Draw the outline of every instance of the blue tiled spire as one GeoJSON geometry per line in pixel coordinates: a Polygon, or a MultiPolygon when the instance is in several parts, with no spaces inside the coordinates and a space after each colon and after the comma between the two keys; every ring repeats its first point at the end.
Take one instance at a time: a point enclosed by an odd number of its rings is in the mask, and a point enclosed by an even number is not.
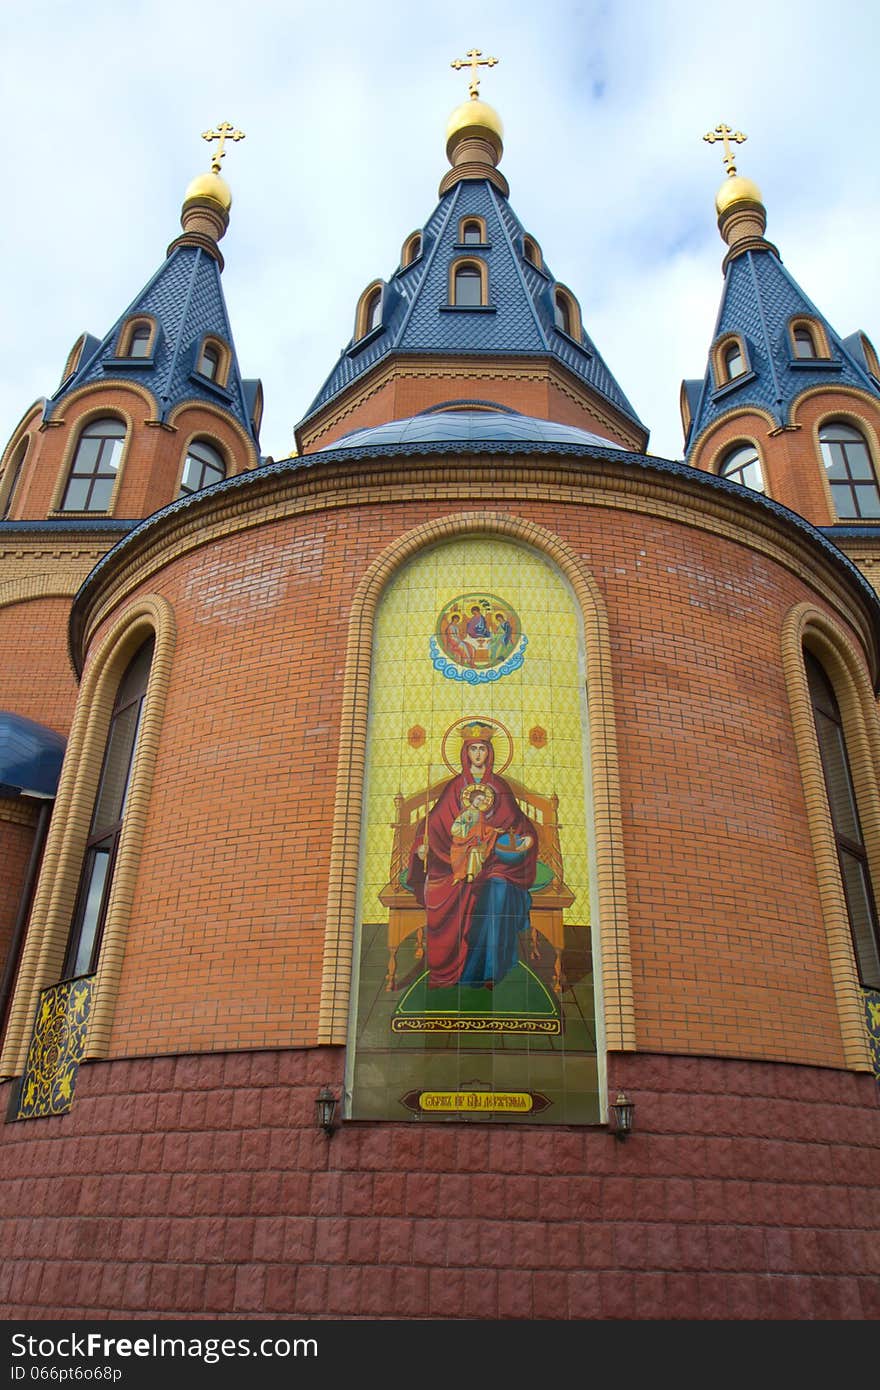
{"type": "Polygon", "coordinates": [[[554,278],[546,266],[539,270],[524,255],[524,230],[505,197],[489,179],[465,177],[445,193],[423,229],[421,253],[408,267],[397,269],[383,289],[381,326],[348,344],[305,416],[301,425],[381,361],[398,354],[459,356],[545,356],[556,360],[642,431],[644,427],[586,332],[579,343],[556,328],[554,320],[554,278]],[[467,253],[487,263],[490,304],[477,309],[449,307],[449,272],[452,261],[467,253]],[[461,219],[467,216],[484,218],[487,245],[462,247],[457,240],[461,219]]]}
{"type": "Polygon", "coordinates": [[[754,406],[768,412],[779,427],[788,422],[795,399],[814,387],[852,386],[880,396],[878,384],[869,371],[857,334],[843,341],[799,286],[768,242],[743,251],[728,262],[713,344],[728,334],[738,334],[746,347],[745,373],[717,389],[710,359],[703,380],[684,383],[693,414],[686,444],[689,453],[705,429],[730,411],[754,406]],[[802,317],[817,322],[826,333],[831,358],[798,359],[794,356],[790,330],[791,321],[802,317]]]}
{"type": "Polygon", "coordinates": [[[84,386],[116,380],[135,382],[149,391],[156,400],[158,420],[165,420],[176,405],[193,400],[212,404],[228,411],[258,444],[252,421],[252,384],[242,380],[221,283],[221,267],[216,256],[203,245],[189,244],[183,238],[173,246],[163,264],[102,340],[87,340],[75,371],[64,381],[46,406],[46,419],[51,417],[65,397],[84,386]],[[123,324],[137,315],[150,316],[158,326],[150,358],[120,358],[116,350],[123,324]],[[225,385],[221,387],[196,371],[201,346],[207,334],[216,336],[229,346],[231,359],[225,385]]]}

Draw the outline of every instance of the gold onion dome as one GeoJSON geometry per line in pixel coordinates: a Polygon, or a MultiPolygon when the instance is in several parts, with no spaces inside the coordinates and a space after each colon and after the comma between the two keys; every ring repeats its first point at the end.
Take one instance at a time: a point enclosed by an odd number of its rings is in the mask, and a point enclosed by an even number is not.
{"type": "Polygon", "coordinates": [[[496,151],[496,158],[500,159],[503,148],[503,127],[500,117],[493,107],[478,99],[469,99],[454,110],[449,119],[446,132],[447,140],[446,144],[447,156],[451,161],[454,150],[461,140],[468,138],[481,138],[489,141],[496,151]]]}
{"type": "Polygon", "coordinates": [[[716,196],[715,202],[716,210],[719,216],[736,204],[744,203],[763,204],[762,194],[756,183],[749,179],[737,174],[726,178],[716,196]]]}
{"type": "Polygon", "coordinates": [[[185,193],[184,206],[195,199],[208,199],[219,205],[226,213],[230,209],[232,202],[231,190],[225,180],[218,174],[212,171],[197,176],[189,185],[185,193]]]}

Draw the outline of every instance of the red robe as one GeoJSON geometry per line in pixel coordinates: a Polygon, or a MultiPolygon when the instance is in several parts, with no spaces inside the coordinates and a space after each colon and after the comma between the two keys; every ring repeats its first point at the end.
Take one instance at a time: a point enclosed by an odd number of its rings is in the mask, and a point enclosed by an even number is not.
{"type": "Polygon", "coordinates": [[[505,779],[493,773],[494,750],[489,743],[489,756],[479,785],[489,785],[495,793],[494,806],[482,816],[487,826],[498,832],[498,837],[530,835],[532,843],[518,863],[505,863],[491,851],[479,875],[471,882],[456,880],[451,862],[452,824],[462,811],[461,792],[474,783],[468,753],[471,742],[485,743],[486,739],[469,739],[462,746],[462,771],[447,783],[428,815],[428,862],[423,861],[418,852],[424,841],[424,827],[418,828],[409,865],[408,882],[426,913],[426,946],[430,988],[453,986],[461,979],[468,953],[468,935],[475,907],[487,880],[497,876],[526,890],[534,883],[538,849],[536,828],[521,809],[505,779]]]}

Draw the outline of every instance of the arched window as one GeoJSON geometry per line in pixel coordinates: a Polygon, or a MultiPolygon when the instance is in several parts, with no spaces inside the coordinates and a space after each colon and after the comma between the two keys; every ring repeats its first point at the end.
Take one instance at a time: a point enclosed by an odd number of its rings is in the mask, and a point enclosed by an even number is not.
{"type": "Polygon", "coordinates": [[[152,333],[150,327],[145,324],[140,324],[133,330],[129,344],[128,355],[134,358],[144,358],[149,356],[152,333]]]}
{"type": "Polygon", "coordinates": [[[838,518],[880,518],[880,493],[868,445],[862,434],[852,426],[838,422],[831,422],[821,427],[819,433],[820,448],[838,518]]]}
{"type": "Polygon", "coordinates": [[[525,259],[538,268],[542,268],[542,259],[540,251],[536,242],[532,237],[525,235],[523,242],[523,252],[525,259]]]}
{"type": "Polygon", "coordinates": [[[816,348],[812,333],[809,328],[803,325],[799,325],[793,329],[793,344],[795,357],[799,359],[811,359],[817,356],[816,348]]]}
{"type": "Polygon", "coordinates": [[[404,269],[414,262],[422,252],[422,238],[420,233],[416,232],[409,237],[404,244],[401,259],[401,263],[404,269]]]}
{"type": "Polygon", "coordinates": [[[880,935],[875,900],[864,837],[862,832],[840,710],[833,687],[823,667],[811,652],[805,651],[804,658],[831,819],[835,837],[842,884],[858,967],[862,983],[871,988],[880,988],[880,935]]]}
{"type": "Polygon", "coordinates": [[[745,361],[742,348],[738,341],[733,341],[723,351],[722,358],[724,369],[725,380],[730,381],[745,373],[745,361]]]}
{"type": "Polygon", "coordinates": [[[483,243],[483,232],[480,222],[472,219],[468,219],[463,222],[461,230],[461,243],[467,245],[478,245],[483,243]]]}
{"type": "Polygon", "coordinates": [[[151,637],[137,650],[119,684],[109,728],[100,778],[87,841],[70,935],[63,970],[63,979],[92,973],[96,967],[126,803],[155,639],[151,637]]]}
{"type": "Polygon", "coordinates": [[[67,358],[62,376],[62,383],[68,379],[78,367],[81,360],[86,338],[86,334],[82,334],[75,342],[67,358]]]}
{"type": "Polygon", "coordinates": [[[214,382],[218,379],[221,362],[221,354],[219,348],[212,343],[208,342],[203,345],[198,362],[198,372],[214,382]]]}
{"type": "Polygon", "coordinates": [[[108,510],[121,459],[126,430],[121,420],[111,417],[92,420],[85,428],[79,438],[61,505],[63,511],[103,512],[108,510]]]}
{"type": "Polygon", "coordinates": [[[213,483],[223,480],[226,476],[226,466],[222,456],[215,448],[203,440],[194,439],[189,446],[183,468],[179,496],[189,495],[213,483]]]}
{"type": "Polygon", "coordinates": [[[482,302],[482,279],[479,268],[472,264],[465,263],[457,268],[454,275],[454,305],[464,307],[470,307],[479,306],[482,302]]]}
{"type": "Polygon", "coordinates": [[[371,296],[368,302],[366,310],[366,332],[369,332],[381,324],[381,305],[382,297],[380,289],[376,289],[371,296]]]}
{"type": "Polygon", "coordinates": [[[17,487],[28,448],[28,440],[24,439],[20,444],[8,467],[6,472],[0,481],[0,498],[2,502],[0,509],[0,519],[7,519],[17,487]]]}
{"type": "Polygon", "coordinates": [[[764,492],[765,488],[760,461],[755,446],[750,445],[738,445],[725,456],[719,469],[719,475],[759,492],[764,492]]]}
{"type": "Polygon", "coordinates": [[[577,321],[575,308],[569,296],[562,290],[557,288],[554,293],[554,322],[557,329],[571,337],[577,337],[577,321]]]}

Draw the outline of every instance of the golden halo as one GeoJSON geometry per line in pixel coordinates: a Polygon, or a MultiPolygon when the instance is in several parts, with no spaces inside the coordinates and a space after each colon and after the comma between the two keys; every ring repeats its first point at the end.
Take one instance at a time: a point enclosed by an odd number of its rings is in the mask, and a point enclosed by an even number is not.
{"type": "Polygon", "coordinates": [[[514,743],[513,737],[508,728],[497,717],[475,716],[459,716],[447,729],[443,735],[441,745],[441,758],[444,764],[454,776],[461,773],[460,761],[457,767],[452,765],[447,756],[446,750],[450,735],[461,730],[462,725],[472,722],[479,722],[490,724],[506,735],[508,742],[507,759],[500,765],[493,766],[493,775],[500,775],[510,766],[513,757],[514,743]]]}

